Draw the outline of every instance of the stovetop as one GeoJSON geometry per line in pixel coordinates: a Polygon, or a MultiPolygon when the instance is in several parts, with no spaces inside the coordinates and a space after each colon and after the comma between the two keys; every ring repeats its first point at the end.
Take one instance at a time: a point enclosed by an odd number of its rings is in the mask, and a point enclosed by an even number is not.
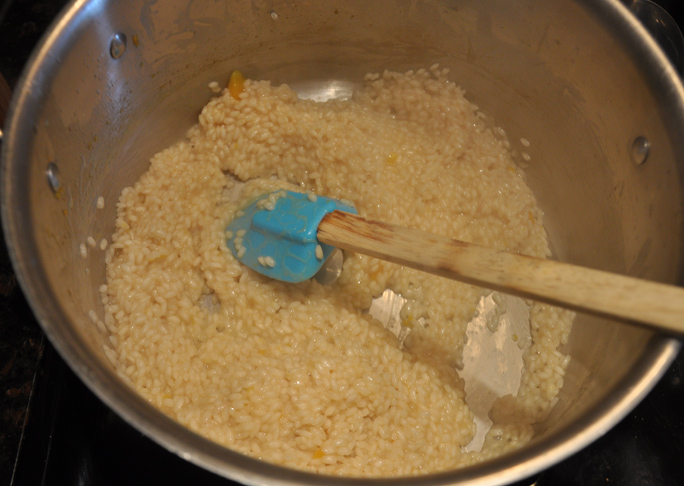
{"type": "MultiPolygon", "coordinates": [[[[235,484],[191,464],[162,448],[123,421],[88,390],[61,359],[43,335],[19,289],[6,253],[4,242],[0,239],[0,419],[0,483],[14,486],[47,485],[183,485],[193,483],[224,486],[235,484]]],[[[662,380],[638,407],[603,437],[565,461],[515,486],[532,485],[540,486],[589,485],[664,486],[684,484],[684,469],[681,464],[684,454],[684,352],[680,354],[662,380]]],[[[0,70],[10,87],[14,85],[34,45],[66,1],[10,0],[0,6],[0,70]]],[[[684,26],[684,3],[679,0],[660,0],[661,4],[684,26]]]]}

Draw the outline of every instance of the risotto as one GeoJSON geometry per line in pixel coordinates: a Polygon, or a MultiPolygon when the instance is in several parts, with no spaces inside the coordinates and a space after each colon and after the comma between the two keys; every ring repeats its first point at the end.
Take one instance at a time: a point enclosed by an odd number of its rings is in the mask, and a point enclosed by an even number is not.
{"type": "Polygon", "coordinates": [[[231,194],[239,180],[245,198],[287,187],[351,201],[363,216],[509,251],[542,257],[550,255],[541,213],[520,169],[515,164],[501,131],[488,128],[477,108],[465,99],[463,90],[447,79],[447,71],[436,66],[414,72],[369,74],[351,99],[321,102],[300,99],[290,88],[259,81],[236,79],[209,102],[183,140],[153,157],[148,171],[131,187],[124,189],[118,202],[115,232],[107,249],[107,281],[101,290],[112,348],[107,351],[122,377],[159,409],[196,432],[230,448],[273,463],[326,474],[353,476],[391,476],[414,475],[462,467],[521,446],[533,437],[533,425],[546,417],[557,400],[568,358],[558,351],[570,332],[572,312],[530,302],[531,345],[524,353],[525,366],[518,395],[500,398],[491,414],[494,423],[480,452],[465,452],[476,431],[472,413],[466,404],[463,380],[459,376],[468,325],[485,290],[356,254],[346,254],[342,274],[334,284],[324,286],[313,280],[294,285],[273,281],[239,264],[227,246],[225,228],[241,206],[231,194]],[[402,344],[367,312],[373,299],[388,288],[408,300],[401,312],[403,324],[413,330],[402,344]]]}

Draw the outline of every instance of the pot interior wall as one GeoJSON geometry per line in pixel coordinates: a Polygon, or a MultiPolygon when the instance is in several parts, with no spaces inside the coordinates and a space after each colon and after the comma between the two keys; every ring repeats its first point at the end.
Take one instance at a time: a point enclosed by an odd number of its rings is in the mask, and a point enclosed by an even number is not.
{"type": "MultiPolygon", "coordinates": [[[[91,310],[103,318],[97,288],[104,283],[103,251],[89,247],[86,259],[79,251],[90,235],[98,242],[112,234],[117,196],[146,170],[150,156],[182,137],[212,94],[208,82],[225,83],[232,69],[241,69],[248,77],[289,84],[298,90],[343,93],[360,82],[365,73],[386,69],[403,71],[438,64],[451,69],[451,79],[465,88],[469,98],[488,114],[491,124],[504,128],[542,208],[556,259],[666,282],[678,282],[681,265],[681,170],[677,163],[684,151],[677,134],[683,132],[678,93],[658,91],[660,79],[639,58],[631,27],[605,17],[601,6],[584,6],[583,2],[493,1],[447,2],[323,2],[92,2],[72,7],[68,17],[72,23],[37,54],[43,65],[26,74],[39,84],[21,97],[27,107],[12,130],[27,142],[10,154],[28,161],[22,169],[15,169],[8,184],[20,185],[13,204],[26,206],[27,223],[15,232],[27,244],[24,252],[35,250],[35,262],[25,263],[29,284],[41,289],[32,299],[45,329],[74,367],[91,376],[114,376],[101,347],[106,340],[88,316],[91,310]],[[632,142],[640,135],[652,142],[648,160],[639,166],[632,159],[632,142]],[[126,51],[116,60],[110,53],[110,41],[117,32],[126,35],[126,51]],[[45,177],[50,161],[59,168],[60,187],[53,192],[45,177]],[[96,207],[100,195],[107,201],[103,210],[96,207]]],[[[559,405],[539,430],[547,434],[587,414],[622,385],[634,371],[648,365],[663,342],[646,330],[579,315],[566,350],[573,357],[559,405]]]]}

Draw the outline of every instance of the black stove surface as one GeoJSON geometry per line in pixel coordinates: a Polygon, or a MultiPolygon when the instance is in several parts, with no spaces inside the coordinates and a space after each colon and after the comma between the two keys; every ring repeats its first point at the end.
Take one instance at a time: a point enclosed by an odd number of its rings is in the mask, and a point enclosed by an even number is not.
{"type": "MultiPolygon", "coordinates": [[[[0,484],[7,482],[13,486],[50,485],[162,485],[169,486],[190,484],[223,485],[235,484],[189,463],[164,449],[127,424],[93,395],[69,369],[43,336],[17,286],[6,256],[4,245],[0,245],[0,386],[2,390],[0,432],[0,484]]],[[[684,352],[680,354],[662,380],[639,406],[605,436],[561,463],[516,486],[535,484],[539,486],[588,485],[668,486],[684,485],[684,352]]],[[[48,24],[66,1],[14,0],[0,6],[0,69],[12,87],[31,50],[48,24]]],[[[661,4],[679,21],[684,21],[684,3],[680,0],[661,0],[661,4]]]]}

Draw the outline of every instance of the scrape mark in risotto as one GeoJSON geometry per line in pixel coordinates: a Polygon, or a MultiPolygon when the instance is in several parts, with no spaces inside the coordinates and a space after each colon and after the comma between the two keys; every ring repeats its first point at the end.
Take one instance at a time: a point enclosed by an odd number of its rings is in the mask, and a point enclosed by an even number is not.
{"type": "Polygon", "coordinates": [[[567,339],[573,314],[556,308],[534,303],[531,314],[532,345],[525,355],[526,366],[518,396],[501,398],[493,412],[494,423],[481,453],[463,451],[476,432],[458,373],[467,325],[484,290],[355,254],[347,254],[341,278],[329,287],[313,281],[293,285],[270,280],[239,264],[226,246],[226,226],[239,209],[229,193],[236,180],[245,181],[244,197],[287,188],[352,201],[364,216],[509,251],[544,257],[550,254],[540,209],[500,137],[494,135],[458,86],[446,79],[447,72],[435,66],[413,72],[370,74],[352,100],[318,103],[299,99],[287,86],[272,87],[269,82],[246,80],[234,97],[227,87],[206,106],[184,140],[152,157],[148,172],[123,192],[117,205],[116,229],[107,248],[107,282],[101,289],[112,348],[107,350],[122,376],[150,402],[191,429],[227,447],[267,461],[328,474],[358,476],[391,476],[414,475],[456,468],[501,454],[531,440],[533,424],[543,419],[555,404],[568,359],[557,350],[567,339]],[[404,346],[367,313],[372,299],[388,288],[409,300],[401,314],[408,327],[422,318],[427,326],[415,326],[404,346]]]}

